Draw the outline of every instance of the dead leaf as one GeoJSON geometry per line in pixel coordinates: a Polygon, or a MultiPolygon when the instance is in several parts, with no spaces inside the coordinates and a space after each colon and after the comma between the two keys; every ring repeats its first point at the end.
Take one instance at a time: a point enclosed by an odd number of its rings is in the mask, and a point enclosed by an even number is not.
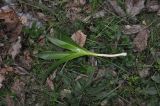
{"type": "Polygon", "coordinates": [[[53,90],[54,90],[54,86],[53,81],[49,78],[47,78],[46,82],[50,89],[53,90]]]}
{"type": "Polygon", "coordinates": [[[25,85],[26,85],[22,80],[18,79],[16,79],[13,84],[11,88],[11,91],[15,93],[20,99],[20,103],[24,104],[25,98],[25,94],[24,89],[25,91],[25,85]]]}
{"type": "Polygon", "coordinates": [[[145,6],[144,7],[145,0],[125,0],[126,11],[128,15],[131,15],[129,16],[133,17],[139,14],[141,11],[145,6]]]}
{"type": "Polygon", "coordinates": [[[65,7],[66,7],[66,16],[71,20],[69,21],[74,21],[78,19],[79,20],[83,20],[86,16],[85,17],[84,13],[90,13],[91,11],[91,6],[85,2],[87,1],[85,0],[75,0],[73,1],[68,1],[68,2],[65,7]],[[83,10],[83,14],[82,12],[83,10]]]}
{"type": "Polygon", "coordinates": [[[149,73],[150,68],[145,68],[143,69],[138,71],[140,77],[143,78],[148,77],[150,73],[150,71],[149,73]]]}
{"type": "Polygon", "coordinates": [[[22,67],[18,66],[14,66],[13,69],[14,69],[14,73],[20,75],[28,75],[29,73],[22,67]]]}
{"type": "Polygon", "coordinates": [[[37,14],[39,19],[46,21],[48,21],[48,17],[43,14],[42,12],[38,12],[37,14]]]}
{"type": "Polygon", "coordinates": [[[87,35],[86,35],[80,30],[78,30],[78,31],[74,33],[71,37],[73,41],[74,41],[79,45],[82,47],[83,47],[86,41],[86,39],[87,35]]]}
{"type": "Polygon", "coordinates": [[[160,5],[158,1],[159,0],[147,0],[146,6],[147,10],[147,11],[151,12],[155,12],[158,11],[159,7],[160,9],[160,5]]]}
{"type": "Polygon", "coordinates": [[[25,50],[23,53],[23,56],[18,56],[20,57],[16,60],[16,64],[22,68],[22,67],[27,70],[30,70],[32,67],[32,60],[33,62],[30,51],[29,50],[25,50]]]}
{"type": "Polygon", "coordinates": [[[79,6],[80,5],[85,5],[87,1],[85,0],[74,0],[73,2],[74,4],[79,6]]]}
{"type": "Polygon", "coordinates": [[[71,90],[67,89],[64,89],[60,92],[60,96],[62,100],[70,94],[71,94],[71,90]]]}
{"type": "Polygon", "coordinates": [[[109,3],[117,15],[118,15],[122,17],[124,17],[126,15],[124,11],[118,4],[116,0],[108,0],[107,2],[109,3]]]}
{"type": "Polygon", "coordinates": [[[2,21],[2,22],[4,25],[5,26],[4,29],[1,30],[2,33],[7,35],[9,39],[11,42],[16,40],[20,33],[21,33],[22,27],[21,23],[20,22],[19,18],[13,8],[12,8],[8,6],[5,6],[1,8],[0,11],[0,18],[2,21]]]}
{"type": "Polygon", "coordinates": [[[8,95],[7,94],[6,99],[7,106],[15,106],[15,104],[12,96],[8,95]]]}
{"type": "Polygon", "coordinates": [[[52,91],[53,89],[54,91],[54,83],[53,82],[56,77],[57,73],[57,70],[55,70],[47,79],[46,83],[52,91]]]}
{"type": "Polygon", "coordinates": [[[13,61],[15,58],[19,53],[22,46],[21,45],[21,37],[19,35],[17,42],[13,43],[10,49],[9,48],[9,53],[12,57],[13,61]]]}
{"type": "Polygon", "coordinates": [[[11,88],[12,91],[19,95],[21,95],[22,91],[23,92],[25,85],[25,83],[19,79],[16,79],[14,83],[11,88]]]}
{"type": "Polygon", "coordinates": [[[6,67],[0,69],[0,74],[6,75],[7,74],[10,72],[13,72],[13,67],[6,66],[6,67]]]}
{"type": "Polygon", "coordinates": [[[143,29],[142,25],[125,25],[122,29],[123,34],[132,35],[130,34],[135,34],[141,31],[142,29],[143,31],[143,29]]]}
{"type": "Polygon", "coordinates": [[[140,52],[146,49],[149,36],[149,30],[147,29],[143,29],[145,30],[140,31],[136,36],[133,41],[134,49],[134,51],[140,52]]]}
{"type": "Polygon", "coordinates": [[[4,76],[0,74],[0,89],[3,85],[2,83],[5,79],[5,77],[4,76]]]}
{"type": "Polygon", "coordinates": [[[45,44],[45,36],[41,35],[38,39],[38,42],[40,46],[44,46],[45,44]]]}

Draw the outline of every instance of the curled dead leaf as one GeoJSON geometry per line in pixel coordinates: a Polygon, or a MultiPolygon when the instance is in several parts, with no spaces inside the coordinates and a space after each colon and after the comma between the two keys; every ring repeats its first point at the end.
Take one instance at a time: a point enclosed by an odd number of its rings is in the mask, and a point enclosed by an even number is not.
{"type": "Polygon", "coordinates": [[[134,51],[140,52],[146,49],[149,36],[149,30],[147,29],[143,29],[143,30],[139,32],[136,36],[133,41],[134,49],[134,51]]]}
{"type": "Polygon", "coordinates": [[[82,47],[83,47],[86,41],[86,39],[87,35],[86,35],[80,30],[78,30],[78,31],[74,33],[71,37],[73,41],[74,41],[79,45],[82,47]]]}
{"type": "Polygon", "coordinates": [[[145,0],[125,0],[126,11],[128,15],[131,15],[129,16],[133,17],[139,14],[144,7],[145,7],[144,2],[145,4],[145,0]]]}

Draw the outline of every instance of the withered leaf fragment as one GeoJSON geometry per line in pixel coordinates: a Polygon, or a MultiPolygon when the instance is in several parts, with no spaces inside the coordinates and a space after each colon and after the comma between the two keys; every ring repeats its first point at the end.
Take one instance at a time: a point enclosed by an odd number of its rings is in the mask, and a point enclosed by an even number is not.
{"type": "Polygon", "coordinates": [[[136,36],[133,41],[134,49],[134,51],[141,52],[146,49],[149,36],[149,30],[147,29],[143,29],[145,30],[140,31],[136,36]]]}
{"type": "Polygon", "coordinates": [[[126,11],[129,16],[133,17],[139,14],[144,7],[145,7],[144,2],[145,4],[145,0],[125,0],[126,11]]]}
{"type": "Polygon", "coordinates": [[[124,17],[126,15],[123,9],[118,5],[117,0],[108,0],[108,2],[111,6],[116,14],[122,17],[124,17]]]}
{"type": "Polygon", "coordinates": [[[80,30],[78,30],[78,31],[74,33],[71,37],[73,41],[74,41],[79,45],[82,47],[83,47],[86,41],[86,39],[87,35],[86,35],[80,30]]]}

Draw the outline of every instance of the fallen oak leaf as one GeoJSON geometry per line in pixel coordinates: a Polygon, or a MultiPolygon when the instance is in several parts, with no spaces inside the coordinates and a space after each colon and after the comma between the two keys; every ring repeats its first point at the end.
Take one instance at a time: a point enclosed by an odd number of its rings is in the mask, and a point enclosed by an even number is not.
{"type": "Polygon", "coordinates": [[[131,15],[129,16],[133,17],[139,14],[144,7],[145,7],[144,2],[145,4],[145,0],[125,0],[126,11],[128,15],[131,15]]]}
{"type": "Polygon", "coordinates": [[[71,37],[73,41],[77,43],[79,46],[83,47],[86,41],[86,39],[87,35],[86,35],[80,30],[78,30],[78,31],[74,33],[71,37]]]}

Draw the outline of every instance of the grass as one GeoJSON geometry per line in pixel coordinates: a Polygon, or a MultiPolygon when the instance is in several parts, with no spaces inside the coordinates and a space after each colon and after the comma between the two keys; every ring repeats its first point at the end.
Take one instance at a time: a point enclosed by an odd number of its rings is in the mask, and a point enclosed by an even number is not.
{"type": "MultiPolygon", "coordinates": [[[[150,32],[150,36],[148,44],[147,49],[141,53],[137,53],[133,52],[132,39],[127,35],[123,35],[121,32],[121,27],[124,23],[123,19],[117,16],[113,15],[107,16],[97,19],[91,19],[89,23],[84,23],[80,20],[70,23],[67,18],[65,14],[64,9],[65,2],[61,1],[57,6],[54,13],[50,15],[55,17],[45,26],[41,29],[34,26],[30,29],[25,29],[24,33],[29,36],[25,39],[27,40],[26,46],[32,51],[36,52],[52,50],[57,51],[61,51],[63,50],[53,45],[47,40],[44,46],[39,46],[38,42],[36,42],[40,34],[51,35],[44,30],[54,29],[54,36],[60,38],[64,36],[69,36],[76,31],[80,29],[87,35],[87,41],[85,47],[89,50],[100,53],[113,53],[126,52],[129,54],[125,57],[111,58],[94,58],[94,61],[97,62],[97,66],[91,64],[91,57],[81,57],[65,63],[58,67],[56,76],[54,80],[54,90],[52,91],[42,84],[41,81],[45,79],[45,77],[48,67],[57,61],[54,60],[50,61],[45,61],[41,59],[35,57],[33,66],[31,72],[40,83],[37,83],[37,86],[42,87],[42,91],[36,91],[39,93],[35,93],[36,98],[38,98],[36,102],[42,103],[45,105],[60,105],[65,106],[69,105],[74,106],[97,106],[106,103],[110,106],[115,106],[124,103],[128,105],[132,104],[133,106],[142,105],[143,102],[149,106],[158,106],[160,103],[160,86],[159,82],[160,66],[160,60],[158,59],[159,47],[160,47],[159,42],[160,38],[159,33],[159,17],[154,14],[149,14],[143,13],[138,16],[138,21],[144,21],[149,25],[150,32]],[[147,67],[151,68],[150,69],[150,75],[146,78],[141,78],[137,72],[147,67]],[[66,93],[64,97],[62,95],[62,91],[65,89],[71,92],[70,93],[66,93]],[[97,72],[99,75],[102,70],[102,75],[98,77],[97,72]],[[31,39],[33,42],[29,42],[31,39]],[[78,78],[81,79],[74,80],[78,78]]],[[[37,5],[36,8],[33,3],[32,6],[30,4],[22,3],[23,4],[31,7],[36,11],[40,9],[41,11],[45,7],[46,14],[50,13],[45,6],[41,6],[37,5]]],[[[90,0],[94,9],[93,13],[100,8],[101,1],[97,0],[90,0]]],[[[118,2],[123,6],[123,1],[121,0],[118,2]]],[[[4,92],[0,93],[0,94],[3,99],[4,92]]],[[[32,92],[33,88],[28,89],[32,92]]],[[[2,104],[4,102],[0,102],[2,104]]]]}

